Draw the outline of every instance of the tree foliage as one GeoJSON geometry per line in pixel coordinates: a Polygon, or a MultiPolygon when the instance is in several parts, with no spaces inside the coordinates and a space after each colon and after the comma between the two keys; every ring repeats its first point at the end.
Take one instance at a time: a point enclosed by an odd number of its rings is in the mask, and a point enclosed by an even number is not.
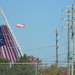
{"type": "Polygon", "coordinates": [[[9,60],[5,58],[1,58],[0,56],[0,63],[9,63],[9,60]]]}
{"type": "Polygon", "coordinates": [[[52,65],[50,67],[48,66],[46,66],[46,68],[39,70],[39,73],[42,75],[60,75],[61,71],[57,66],[56,64],[52,65]]]}
{"type": "MultiPolygon", "coordinates": [[[[34,75],[34,65],[26,64],[15,64],[11,65],[11,68],[9,64],[0,64],[0,74],[3,75],[34,75]]],[[[24,63],[31,62],[30,59],[29,60],[25,54],[23,55],[25,56],[21,56],[19,60],[14,63],[24,63]]],[[[0,59],[0,63],[9,63],[9,61],[7,59],[1,58],[0,59]]]]}
{"type": "Polygon", "coordinates": [[[9,64],[5,64],[5,63],[9,63],[9,60],[4,58],[1,58],[0,56],[0,74],[3,75],[7,75],[8,70],[9,68],[8,69],[9,64]]]}
{"type": "MultiPolygon", "coordinates": [[[[8,59],[0,58],[0,75],[35,75],[35,72],[36,68],[35,70],[36,65],[32,64],[24,64],[27,63],[33,63],[33,60],[31,60],[28,58],[27,57],[24,53],[24,56],[21,56],[19,60],[18,60],[14,63],[13,63],[10,68],[10,64],[1,64],[4,63],[9,63],[9,60],[8,59]],[[14,64],[17,63],[19,64],[14,64]],[[21,64],[20,65],[20,63],[21,63],[21,64]]],[[[62,67],[60,68],[56,66],[58,65],[54,64],[53,65],[44,67],[45,68],[38,69],[37,74],[38,75],[63,75],[65,74],[60,74],[63,72],[62,67]]],[[[66,75],[66,71],[64,69],[64,71],[66,75]]]]}
{"type": "MultiPolygon", "coordinates": [[[[10,72],[11,70],[11,75],[33,75],[34,73],[34,65],[26,64],[15,64],[11,67],[10,72]]],[[[22,57],[17,61],[15,62],[18,63],[29,63],[30,62],[30,58],[29,60],[25,54],[23,57],[22,57]]]]}

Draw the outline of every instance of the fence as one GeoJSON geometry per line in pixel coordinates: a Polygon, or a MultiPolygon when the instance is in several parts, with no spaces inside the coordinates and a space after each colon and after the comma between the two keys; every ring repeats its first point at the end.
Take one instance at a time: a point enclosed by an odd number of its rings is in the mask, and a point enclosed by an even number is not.
{"type": "MultiPolygon", "coordinates": [[[[71,75],[72,71],[71,73],[72,67],[71,69],[71,65],[70,63],[70,68],[69,68],[67,63],[62,63],[64,64],[60,63],[59,64],[51,63],[38,63],[40,64],[34,63],[13,63],[15,64],[7,63],[0,63],[0,75],[71,75]],[[71,74],[68,74],[69,73],[71,74]]],[[[75,70],[74,68],[73,70],[75,70]]],[[[75,74],[75,71],[74,72],[75,74]]]]}

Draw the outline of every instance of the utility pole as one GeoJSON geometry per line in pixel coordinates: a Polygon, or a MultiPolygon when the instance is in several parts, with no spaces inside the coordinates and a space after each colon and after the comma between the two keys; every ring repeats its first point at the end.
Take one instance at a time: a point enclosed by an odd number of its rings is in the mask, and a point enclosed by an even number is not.
{"type": "Polygon", "coordinates": [[[75,24],[74,19],[74,14],[75,16],[74,11],[75,13],[74,7],[75,5],[67,5],[68,7],[72,7],[72,10],[68,10],[68,14],[65,15],[68,15],[68,23],[67,21],[68,25],[68,75],[70,75],[70,27],[72,30],[72,37],[71,35],[72,39],[72,43],[71,54],[72,52],[71,57],[72,58],[71,61],[72,64],[71,69],[71,75],[74,75],[74,22],[75,24]],[[70,25],[71,23],[71,27],[70,25]]]}
{"type": "Polygon", "coordinates": [[[58,30],[54,30],[56,31],[56,38],[55,36],[56,40],[56,64],[57,70],[56,71],[56,75],[58,75],[58,38],[61,38],[59,37],[58,36],[58,30]]]}
{"type": "MultiPolygon", "coordinates": [[[[70,75],[70,22],[69,24],[70,20],[70,15],[68,15],[68,71],[67,75],[70,75]]],[[[68,10],[68,14],[70,14],[70,10],[68,10]]]]}
{"type": "Polygon", "coordinates": [[[56,62],[58,68],[58,31],[56,29],[56,62]]]}
{"type": "Polygon", "coordinates": [[[58,37],[59,39],[58,34],[58,30],[53,30],[56,32],[56,36],[54,37],[56,40],[56,44],[55,42],[56,48],[56,67],[57,71],[56,69],[56,75],[57,75],[58,71],[58,37]]]}
{"type": "Polygon", "coordinates": [[[56,33],[56,36],[52,38],[55,38],[56,39],[56,43],[54,43],[56,46],[56,61],[55,61],[57,65],[57,69],[58,67],[58,47],[59,43],[58,42],[58,38],[61,38],[59,37],[58,36],[58,30],[57,29],[53,31],[57,32],[56,33]]]}
{"type": "MultiPolygon", "coordinates": [[[[70,24],[69,26],[70,22],[72,25],[71,27],[72,31],[72,48],[71,53],[72,51],[72,57],[71,55],[72,59],[71,63],[72,61],[71,71],[71,75],[74,75],[74,14],[75,16],[74,11],[74,7],[75,5],[70,5],[72,8],[72,10],[70,10],[68,12],[68,19],[69,17],[68,22],[68,26],[70,29],[70,24]],[[70,21],[69,18],[70,20],[69,16],[70,14],[71,16],[71,23],[70,21]],[[69,12],[70,11],[71,11],[71,15],[69,12]]],[[[70,43],[69,42],[70,42],[70,38],[69,39],[68,37],[68,51],[69,52],[70,47],[70,43]]],[[[70,55],[68,52],[68,59],[68,64],[70,64],[70,60],[69,55],[70,55]]],[[[68,33],[70,33],[70,32],[70,30],[68,28],[68,33]]],[[[67,36],[69,37],[69,36],[70,34],[67,36]]],[[[70,66],[71,65],[67,66],[70,67],[70,66]]],[[[69,6],[69,5],[68,4],[68,6],[69,6]]],[[[69,69],[70,69],[70,68],[69,67],[69,69]]]]}
{"type": "Polygon", "coordinates": [[[73,74],[74,72],[74,64],[73,66],[74,60],[74,5],[72,5],[72,75],[75,75],[73,74]]]}
{"type": "Polygon", "coordinates": [[[70,27],[71,29],[70,22],[70,17],[69,13],[70,15],[70,10],[66,10],[69,12],[67,12],[68,18],[64,18],[62,19],[69,21],[65,23],[68,23],[68,27],[62,27],[64,28],[68,28],[68,41],[67,39],[68,43],[68,53],[67,57],[68,59],[67,64],[68,62],[67,69],[67,75],[70,75],[70,27]]]}

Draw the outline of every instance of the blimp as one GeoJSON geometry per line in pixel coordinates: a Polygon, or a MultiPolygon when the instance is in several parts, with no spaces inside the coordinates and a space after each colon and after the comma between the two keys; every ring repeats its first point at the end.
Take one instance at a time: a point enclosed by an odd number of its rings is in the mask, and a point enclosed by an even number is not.
{"type": "Polygon", "coordinates": [[[16,24],[17,27],[21,28],[25,28],[27,26],[23,24],[16,24]]]}

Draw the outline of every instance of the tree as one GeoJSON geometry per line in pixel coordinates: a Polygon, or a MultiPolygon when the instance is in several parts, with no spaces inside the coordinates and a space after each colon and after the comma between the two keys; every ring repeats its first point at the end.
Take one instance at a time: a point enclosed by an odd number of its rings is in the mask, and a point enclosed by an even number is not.
{"type": "MultiPolygon", "coordinates": [[[[14,64],[10,69],[11,75],[34,75],[35,71],[34,69],[34,65],[28,64],[14,64]]],[[[29,60],[25,54],[23,55],[25,56],[21,56],[19,60],[14,63],[27,63],[31,62],[30,59],[29,60]]],[[[9,74],[10,74],[10,73],[9,72],[9,74]]]]}
{"type": "Polygon", "coordinates": [[[50,70],[50,75],[60,75],[61,71],[57,66],[57,64],[53,64],[55,65],[51,65],[50,70]]]}
{"type": "Polygon", "coordinates": [[[8,64],[2,64],[0,66],[0,74],[3,75],[35,75],[35,65],[33,64],[24,64],[27,63],[33,63],[33,60],[29,60],[31,59],[27,57],[25,53],[24,56],[21,56],[20,59],[15,62],[11,65],[11,68],[10,65],[8,65],[11,64],[9,62],[9,60],[8,59],[0,58],[0,63],[8,63],[8,64]],[[16,65],[16,63],[17,63],[17,64],[16,65]]]}
{"type": "Polygon", "coordinates": [[[3,75],[7,75],[7,73],[9,69],[8,65],[9,67],[9,64],[5,64],[5,63],[9,63],[9,60],[5,58],[1,58],[0,56],[0,74],[3,75]]]}
{"type": "Polygon", "coordinates": [[[43,75],[60,75],[61,71],[59,68],[58,69],[56,64],[53,65],[49,66],[51,67],[47,66],[44,68],[40,70],[39,71],[40,74],[43,75]]]}

